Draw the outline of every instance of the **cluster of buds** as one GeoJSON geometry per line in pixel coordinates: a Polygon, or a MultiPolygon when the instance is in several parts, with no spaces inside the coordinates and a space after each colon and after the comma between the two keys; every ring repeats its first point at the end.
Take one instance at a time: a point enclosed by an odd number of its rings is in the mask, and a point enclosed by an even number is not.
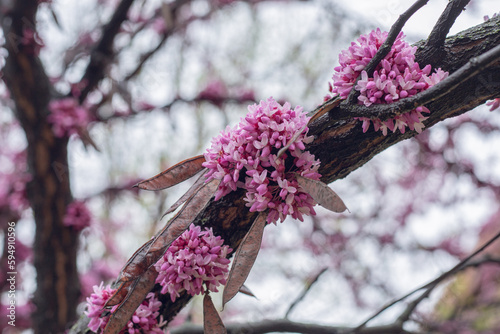
{"type": "MultiPolygon", "coordinates": [[[[155,265],[158,275],[156,280],[162,287],[161,294],[169,293],[173,303],[181,292],[185,291],[191,295],[201,294],[207,291],[217,292],[218,285],[225,285],[230,261],[226,256],[233,250],[228,246],[223,244],[224,240],[219,236],[215,236],[210,228],[203,230],[198,226],[192,224],[187,230],[173,242],[164,255],[155,265]]],[[[163,332],[160,328],[165,325],[159,315],[159,311],[161,304],[155,297],[153,293],[149,293],[120,334],[134,334],[139,333],[158,334],[163,332]]],[[[109,320],[109,315],[103,315],[103,309],[106,303],[116,291],[108,286],[104,287],[102,282],[100,286],[94,286],[94,292],[87,300],[87,309],[86,314],[91,320],[88,327],[95,332],[104,329],[109,320]]],[[[118,304],[109,310],[110,314],[117,310],[118,304]]]]}
{"type": "Polygon", "coordinates": [[[295,177],[296,173],[311,179],[318,180],[321,175],[317,172],[320,163],[312,154],[305,150],[305,144],[310,143],[313,138],[307,135],[307,123],[309,119],[299,106],[292,110],[289,103],[280,104],[270,97],[268,100],[249,106],[249,112],[235,128],[228,128],[212,140],[212,144],[205,154],[206,161],[203,165],[210,170],[206,174],[207,182],[213,179],[222,180],[215,196],[216,201],[238,187],[246,189],[246,202],[251,211],[264,211],[269,209],[268,222],[275,222],[279,219],[283,220],[289,215],[297,219],[303,220],[303,215],[315,215],[313,207],[315,203],[311,196],[302,190],[295,177]]]}
{"type": "Polygon", "coordinates": [[[219,236],[214,236],[212,229],[206,229],[202,231],[200,227],[193,224],[178,238],[173,242],[164,255],[155,265],[156,269],[159,274],[156,280],[162,287],[161,293],[169,293],[173,303],[180,296],[180,292],[185,291],[193,296],[199,294],[204,293],[206,289],[210,291],[217,292],[217,287],[226,283],[229,261],[226,257],[233,250],[228,246],[223,244],[223,239],[219,236]]]}
{"type": "MultiPolygon", "coordinates": [[[[142,333],[155,334],[162,334],[165,332],[160,328],[166,324],[162,320],[158,321],[159,313],[161,302],[156,299],[154,293],[149,293],[141,304],[136,310],[124,329],[120,330],[120,334],[138,334],[142,333]]],[[[110,309],[111,313],[103,308],[108,300],[109,300],[116,290],[108,286],[104,286],[101,282],[101,286],[94,286],[94,292],[87,299],[87,309],[85,313],[90,320],[88,328],[97,333],[99,330],[103,331],[109,320],[111,314],[119,306],[117,305],[110,309]]]]}
{"type": "MultiPolygon", "coordinates": [[[[343,99],[347,98],[353,87],[359,92],[358,101],[366,106],[374,104],[387,104],[414,95],[431,87],[448,76],[448,72],[438,69],[431,73],[431,66],[427,65],[422,70],[415,60],[416,47],[411,46],[403,40],[403,32],[398,35],[390,51],[376,67],[372,77],[364,70],[386,39],[388,34],[377,29],[372,31],[367,35],[360,36],[347,50],[343,50],[339,56],[340,66],[334,68],[333,83],[328,87],[333,96],[327,95],[324,99],[328,99],[335,95],[343,99]],[[356,80],[361,74],[361,79],[355,85],[356,80]]],[[[375,130],[381,130],[385,136],[388,130],[395,132],[398,128],[402,134],[407,127],[420,133],[424,126],[423,121],[428,118],[422,114],[431,112],[425,107],[421,106],[413,110],[385,121],[367,118],[359,118],[363,123],[363,132],[367,131],[371,122],[373,122],[375,130]]]]}

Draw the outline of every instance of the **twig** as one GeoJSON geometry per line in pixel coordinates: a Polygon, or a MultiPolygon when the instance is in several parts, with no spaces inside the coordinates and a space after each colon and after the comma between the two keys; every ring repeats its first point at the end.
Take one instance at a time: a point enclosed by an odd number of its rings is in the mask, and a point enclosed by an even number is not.
{"type": "Polygon", "coordinates": [[[276,159],[278,159],[284,152],[288,150],[291,145],[295,142],[300,135],[302,135],[307,126],[307,124],[306,124],[298,131],[296,133],[288,142],[288,143],[279,150],[276,156],[276,159]]]}
{"type": "MultiPolygon", "coordinates": [[[[427,298],[433,290],[437,287],[440,282],[436,282],[427,288],[424,293],[423,293],[417,298],[410,303],[408,305],[398,318],[397,321],[401,324],[408,320],[411,315],[416,307],[420,304],[420,302],[427,298]]],[[[477,267],[487,263],[491,263],[500,264],[500,258],[493,258],[488,254],[482,258],[472,262],[472,261],[462,266],[459,271],[462,271],[468,268],[473,267],[477,267]]]]}
{"type": "Polygon", "coordinates": [[[143,66],[148,60],[160,50],[170,36],[170,34],[168,33],[164,33],[160,41],[154,48],[147,52],[142,55],[138,64],[135,69],[128,74],[126,76],[124,81],[126,82],[128,81],[140,73],[143,66]]]}
{"type": "Polygon", "coordinates": [[[447,6],[439,18],[429,36],[424,47],[423,52],[430,52],[430,55],[426,59],[425,64],[433,62],[429,58],[436,57],[443,51],[443,48],[445,39],[456,19],[462,12],[470,1],[471,0],[452,0],[454,1],[449,1],[447,6]]]}
{"type": "MultiPolygon", "coordinates": [[[[401,31],[404,25],[411,16],[422,7],[427,4],[428,0],[418,0],[406,11],[402,14],[401,14],[397,20],[392,26],[385,41],[381,46],[375,55],[370,61],[364,69],[367,73],[370,78],[372,76],[375,69],[382,59],[388,54],[392,47],[397,37],[401,31]]],[[[360,74],[355,82],[347,99],[345,103],[350,105],[355,104],[355,101],[359,93],[355,89],[356,84],[360,80],[361,76],[360,74]]]]}
{"type": "Polygon", "coordinates": [[[357,333],[369,323],[372,320],[378,316],[386,310],[396,304],[404,300],[419,291],[426,289],[431,291],[424,292],[424,295],[428,294],[440,283],[449,277],[453,275],[467,267],[467,263],[474,257],[485,249],[499,238],[500,238],[500,230],[497,234],[490,239],[478,249],[461,261],[456,265],[446,272],[445,272],[430,282],[423,285],[413,290],[405,295],[390,302],[382,307],[381,309],[371,316],[350,333],[357,333]]]}
{"type": "Polygon", "coordinates": [[[128,11],[134,1],[135,0],[122,0],[118,6],[109,22],[104,26],[102,36],[96,47],[92,50],[90,60],[83,77],[81,81],[86,83],[86,85],[83,89],[79,98],[81,104],[85,100],[86,96],[91,92],[104,77],[107,66],[111,63],[115,56],[113,49],[113,45],[115,37],[119,33],[121,25],[127,18],[128,11]]]}
{"type": "MultiPolygon", "coordinates": [[[[155,47],[141,55],[139,62],[135,69],[125,76],[125,82],[131,79],[140,73],[142,68],[146,62],[160,50],[165,43],[172,35],[176,30],[183,30],[191,23],[197,20],[204,21],[202,20],[207,20],[214,14],[217,9],[213,7],[209,12],[201,16],[194,16],[190,17],[184,22],[173,27],[173,22],[167,25],[167,30],[163,34],[160,41],[155,47]]],[[[174,2],[169,10],[170,12],[171,20],[175,21],[176,14],[180,7],[189,1],[184,0],[180,1],[174,2]]]]}
{"type": "Polygon", "coordinates": [[[312,287],[317,281],[322,274],[328,270],[328,269],[329,268],[325,267],[307,282],[306,283],[305,287],[301,294],[294,300],[287,311],[284,318],[288,318],[289,315],[296,305],[303,300],[312,287]]]}
{"type": "Polygon", "coordinates": [[[390,104],[379,104],[368,107],[361,105],[348,105],[340,104],[335,114],[335,120],[341,120],[351,119],[354,117],[360,117],[377,118],[383,121],[412,110],[418,107],[436,100],[444,96],[465,81],[475,76],[487,68],[500,59],[500,44],[481,55],[471,59],[464,65],[445,79],[430,88],[411,97],[406,98],[390,104]]]}

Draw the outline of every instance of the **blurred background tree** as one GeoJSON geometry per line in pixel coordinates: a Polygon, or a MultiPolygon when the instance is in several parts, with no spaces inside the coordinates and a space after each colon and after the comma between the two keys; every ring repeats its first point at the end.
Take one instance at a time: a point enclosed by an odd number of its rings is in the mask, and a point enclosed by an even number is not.
{"type": "MultiPolygon", "coordinates": [[[[154,193],[138,191],[132,185],[186,158],[204,152],[211,137],[246,114],[246,106],[271,96],[311,110],[323,102],[340,51],[358,36],[377,27],[387,30],[408,5],[401,1],[368,1],[356,6],[336,1],[159,1],[45,1],[3,1],[0,5],[3,31],[0,131],[0,225],[4,239],[0,275],[2,332],[62,333],[76,321],[93,286],[113,280],[128,257],[165,223],[162,214],[188,186],[179,184],[174,190],[154,193]],[[8,326],[8,272],[16,271],[16,327],[8,326]],[[15,270],[8,267],[8,222],[16,222],[15,270]]],[[[352,213],[337,215],[318,209],[318,215],[301,222],[290,220],[267,228],[261,253],[246,284],[259,299],[238,295],[222,314],[226,323],[241,323],[283,318],[302,323],[355,326],[390,300],[428,281],[449,268],[500,229],[498,218],[500,187],[498,144],[500,119],[497,112],[489,113],[486,105],[455,118],[448,119],[374,157],[367,165],[334,184],[352,213]]],[[[494,316],[499,302],[499,252],[492,246],[490,257],[459,276],[448,288],[442,287],[416,309],[405,328],[409,331],[458,333],[495,332],[500,325],[494,316]]],[[[426,38],[446,4],[433,0],[410,20],[404,30],[410,43],[426,38]]],[[[451,34],[484,22],[483,15],[494,15],[496,2],[473,0],[454,25],[451,34]]],[[[201,323],[201,300],[196,298],[168,325],[173,331],[201,323]]],[[[378,317],[378,324],[394,321],[406,306],[397,305],[378,317]]],[[[485,77],[485,85],[499,91],[498,84],[485,77]]]]}

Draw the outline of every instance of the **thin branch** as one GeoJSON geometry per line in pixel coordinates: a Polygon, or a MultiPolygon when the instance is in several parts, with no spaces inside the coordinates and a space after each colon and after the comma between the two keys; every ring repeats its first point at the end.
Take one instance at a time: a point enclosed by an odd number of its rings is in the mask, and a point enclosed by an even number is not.
{"type": "MultiPolygon", "coordinates": [[[[397,20],[392,26],[385,41],[381,46],[375,55],[370,61],[364,69],[367,73],[370,78],[373,74],[375,69],[380,62],[390,51],[397,37],[401,31],[403,27],[410,17],[418,11],[422,7],[427,4],[428,0],[418,0],[406,11],[402,14],[401,14],[397,20]]],[[[355,104],[357,97],[359,93],[354,88],[361,77],[361,75],[359,75],[355,82],[351,91],[347,99],[346,100],[345,104],[355,104]]]]}
{"type": "Polygon", "coordinates": [[[453,90],[465,81],[477,75],[491,66],[500,60],[500,45],[497,46],[481,55],[471,59],[464,65],[445,79],[430,88],[411,97],[406,98],[390,104],[379,104],[368,107],[361,105],[349,105],[339,104],[338,109],[335,113],[335,120],[346,120],[355,117],[360,117],[377,118],[383,121],[412,110],[418,107],[434,101],[444,96],[453,90]]]}
{"type": "Polygon", "coordinates": [[[170,33],[164,33],[160,41],[154,48],[147,52],[142,55],[138,64],[135,69],[128,74],[126,76],[124,80],[124,81],[128,81],[140,73],[142,68],[147,61],[160,50],[170,36],[170,33]]]}
{"type": "MultiPolygon", "coordinates": [[[[188,25],[195,21],[200,20],[206,20],[210,18],[216,10],[212,8],[209,12],[201,16],[192,16],[188,18],[185,22],[176,26],[171,25],[167,25],[167,28],[158,44],[155,47],[141,55],[139,62],[135,69],[128,74],[126,76],[124,80],[127,81],[131,79],[140,73],[142,68],[148,60],[158,52],[162,47],[168,39],[173,34],[175,30],[181,30],[185,29],[188,25]]],[[[172,8],[168,9],[170,10],[171,21],[175,20],[175,16],[180,6],[188,1],[178,1],[173,4],[172,8]]]]}
{"type": "MultiPolygon", "coordinates": [[[[130,118],[145,112],[151,111],[157,109],[163,110],[165,112],[169,112],[174,105],[178,103],[195,104],[199,103],[206,102],[214,104],[224,104],[228,103],[241,104],[245,103],[256,102],[252,100],[243,100],[236,96],[233,97],[230,96],[226,97],[221,97],[220,100],[214,101],[213,99],[196,97],[192,99],[186,99],[179,97],[174,98],[173,100],[165,105],[146,110],[132,110],[128,113],[117,113],[104,117],[97,114],[96,117],[97,121],[103,123],[107,123],[115,119],[125,119],[130,118]]],[[[94,109],[97,109],[107,101],[98,104],[94,109]]]]}
{"type": "MultiPolygon", "coordinates": [[[[436,282],[436,283],[430,286],[417,298],[407,305],[405,309],[398,318],[397,322],[402,324],[408,320],[417,306],[425,299],[430,295],[433,290],[437,287],[440,282],[436,282]]],[[[487,254],[484,257],[475,261],[471,261],[461,267],[459,271],[462,271],[468,268],[474,267],[478,267],[484,264],[491,264],[491,263],[500,265],[500,258],[494,258],[487,254]]]]}
{"type": "MultiPolygon", "coordinates": [[[[439,18],[430,34],[424,47],[424,52],[429,51],[430,53],[429,57],[438,57],[443,51],[444,42],[447,36],[457,17],[464,11],[466,6],[471,0],[452,0],[454,1],[449,1],[447,6],[439,18]]],[[[431,63],[430,59],[424,63],[431,63]]]]}
{"type": "Polygon", "coordinates": [[[86,96],[91,92],[104,77],[108,65],[112,62],[115,57],[115,53],[113,50],[114,39],[119,32],[122,24],[127,18],[129,9],[135,0],[122,0],[115,11],[113,16],[109,22],[104,26],[102,36],[99,42],[92,51],[89,63],[81,81],[86,83],[86,85],[83,89],[79,98],[81,103],[85,100],[86,96]]]}
{"type": "Polygon", "coordinates": [[[288,318],[289,315],[296,305],[301,302],[310,290],[315,283],[316,283],[320,276],[328,270],[327,266],[319,272],[314,276],[306,282],[306,285],[304,289],[300,295],[294,300],[287,311],[284,318],[288,318]]]}
{"type": "Polygon", "coordinates": [[[423,285],[417,288],[403,296],[392,301],[387,304],[357,327],[352,333],[360,333],[360,330],[366,326],[369,322],[377,317],[389,308],[402,301],[406,299],[417,292],[425,289],[429,291],[424,292],[424,295],[427,295],[440,283],[451,276],[461,271],[466,268],[469,261],[474,257],[483,251],[500,237],[500,230],[496,235],[491,238],[479,248],[456,265],[449,270],[445,272],[430,282],[423,285]]]}

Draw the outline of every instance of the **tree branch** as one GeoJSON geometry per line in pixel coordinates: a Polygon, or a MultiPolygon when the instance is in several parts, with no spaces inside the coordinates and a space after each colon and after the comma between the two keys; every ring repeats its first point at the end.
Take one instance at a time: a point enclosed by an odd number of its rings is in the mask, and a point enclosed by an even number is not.
{"type": "Polygon", "coordinates": [[[443,47],[445,39],[456,19],[465,9],[466,6],[471,0],[453,0],[448,2],[447,6],[439,18],[428,38],[423,52],[427,53],[424,63],[431,63],[442,55],[444,51],[443,47]]]}
{"type": "Polygon", "coordinates": [[[110,21],[104,26],[102,36],[95,48],[92,50],[90,60],[85,72],[81,80],[85,85],[79,97],[80,103],[82,103],[90,92],[95,88],[100,81],[104,78],[107,67],[115,59],[115,53],[113,49],[113,45],[115,37],[119,33],[121,25],[127,18],[128,11],[135,0],[122,0],[115,11],[110,21]]]}
{"type": "MultiPolygon", "coordinates": [[[[403,27],[410,17],[418,11],[422,7],[427,4],[428,0],[418,0],[406,11],[402,14],[401,14],[397,20],[392,26],[390,30],[386,39],[377,52],[364,69],[367,73],[369,77],[372,77],[376,67],[385,57],[390,51],[397,37],[401,31],[403,27]]],[[[361,75],[359,75],[354,84],[348,97],[344,103],[347,105],[356,104],[357,98],[359,96],[359,92],[355,88],[357,84],[361,77],[361,75]]]]}
{"type": "MultiPolygon", "coordinates": [[[[374,131],[363,134],[359,121],[339,121],[327,113],[311,125],[309,134],[314,135],[315,139],[309,146],[310,151],[321,161],[320,172],[324,182],[329,183],[346,176],[351,172],[364,164],[381,151],[405,139],[417,134],[413,131],[407,132],[403,135],[398,133],[392,133],[386,136],[374,131]]],[[[243,189],[239,189],[216,201],[211,201],[192,223],[197,225],[208,226],[213,228],[215,234],[220,235],[231,248],[236,249],[242,239],[255,218],[256,213],[249,212],[245,205],[243,189]]],[[[429,127],[446,118],[463,113],[481,104],[495,94],[500,95],[500,86],[495,86],[495,90],[481,89],[476,89],[480,81],[480,77],[486,75],[484,70],[476,77],[462,83],[453,90],[431,103],[429,107],[433,111],[425,126],[429,127]],[[471,90],[477,94],[470,95],[471,90]]],[[[453,58],[454,43],[461,40],[456,38],[447,39],[447,48],[451,53],[443,60],[454,63],[455,68],[460,68],[470,58],[481,55],[483,48],[475,48],[476,31],[480,34],[482,42],[491,48],[497,45],[500,40],[500,33],[492,30],[485,36],[483,29],[486,23],[459,34],[470,41],[469,52],[464,59],[457,59],[453,58]]],[[[185,300],[176,302],[175,306],[167,304],[163,310],[163,315],[166,320],[170,320],[182,306],[178,304],[187,302],[189,298],[185,300]]],[[[487,68],[489,82],[500,82],[500,66],[487,68]]],[[[322,106],[329,105],[328,101],[322,106]]]]}
{"type": "MultiPolygon", "coordinates": [[[[402,314],[399,318],[402,320],[409,317],[414,308],[416,308],[421,301],[429,296],[432,291],[441,283],[446,279],[469,267],[469,261],[477,255],[482,252],[500,237],[500,230],[496,235],[491,238],[475,251],[457,264],[449,270],[445,272],[430,282],[423,285],[417,288],[405,295],[392,301],[387,304],[357,327],[352,333],[358,333],[363,328],[372,320],[389,308],[398,303],[406,299],[420,290],[425,290],[423,294],[414,301],[402,314]]],[[[477,263],[472,264],[475,266],[480,265],[477,263]]],[[[481,264],[486,262],[478,262],[481,264]]]]}
{"type": "MultiPolygon", "coordinates": [[[[323,182],[330,183],[347,175],[367,162],[378,153],[403,140],[416,135],[415,131],[408,131],[404,134],[391,133],[384,137],[380,132],[369,131],[363,134],[360,122],[355,120],[338,120],[334,112],[327,112],[310,124],[309,134],[314,136],[315,140],[307,147],[321,162],[320,171],[323,182]]],[[[466,112],[492,98],[500,95],[500,64],[492,64],[466,81],[461,82],[445,94],[435,99],[427,106],[432,112],[425,124],[427,128],[443,120],[466,112]]],[[[246,206],[244,189],[239,188],[215,202],[213,198],[193,222],[196,225],[212,227],[215,234],[221,236],[231,248],[236,250],[258,213],[249,212],[246,206]]],[[[500,43],[500,33],[498,29],[499,17],[446,39],[445,44],[446,54],[431,66],[440,67],[452,73],[467,63],[469,59],[480,56],[500,43]]],[[[170,302],[168,296],[159,296],[163,303],[161,312],[165,320],[169,321],[191,300],[189,295],[183,294],[174,303],[170,302]]],[[[316,110],[325,111],[340,110],[334,108],[335,104],[329,101],[316,110]]],[[[160,287],[156,286],[153,291],[158,292],[160,287]]]]}
{"type": "Polygon", "coordinates": [[[288,318],[289,315],[296,305],[301,302],[310,290],[315,283],[316,283],[320,276],[328,270],[327,266],[320,271],[311,279],[309,279],[306,283],[305,287],[301,294],[294,300],[288,309],[285,315],[285,318],[288,318]]]}

